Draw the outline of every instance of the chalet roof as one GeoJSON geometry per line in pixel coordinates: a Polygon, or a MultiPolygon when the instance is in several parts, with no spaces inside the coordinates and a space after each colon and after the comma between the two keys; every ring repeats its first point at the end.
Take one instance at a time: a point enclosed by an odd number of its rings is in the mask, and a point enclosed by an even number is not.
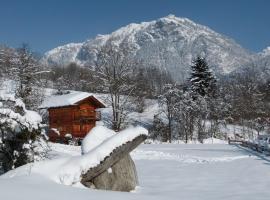
{"type": "Polygon", "coordinates": [[[87,98],[91,98],[94,102],[99,108],[104,108],[105,106],[105,104],[94,96],[95,95],[85,92],[81,92],[73,91],[69,93],[61,95],[54,95],[46,98],[40,106],[39,108],[41,109],[46,108],[54,108],[68,106],[75,105],[79,102],[87,98]]]}

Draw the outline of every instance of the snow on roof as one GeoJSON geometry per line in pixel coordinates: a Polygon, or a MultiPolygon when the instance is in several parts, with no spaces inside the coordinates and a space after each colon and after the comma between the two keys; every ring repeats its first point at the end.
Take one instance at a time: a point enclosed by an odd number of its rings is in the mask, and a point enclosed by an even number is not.
{"type": "Polygon", "coordinates": [[[74,105],[78,102],[84,99],[92,96],[93,97],[99,101],[100,103],[104,105],[104,103],[103,103],[92,94],[85,92],[81,92],[73,91],[69,93],[61,95],[55,95],[45,98],[45,99],[39,108],[52,108],[61,107],[65,106],[74,105]]]}

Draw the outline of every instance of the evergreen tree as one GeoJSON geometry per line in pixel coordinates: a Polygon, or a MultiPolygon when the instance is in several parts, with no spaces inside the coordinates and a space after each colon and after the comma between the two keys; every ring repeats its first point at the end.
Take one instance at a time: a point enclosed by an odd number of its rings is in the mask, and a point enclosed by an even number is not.
{"type": "Polygon", "coordinates": [[[207,119],[211,121],[211,128],[216,127],[217,123],[215,123],[215,126],[212,126],[212,122],[217,122],[218,118],[218,112],[216,103],[217,95],[217,89],[216,80],[209,67],[205,59],[206,58],[197,57],[193,62],[191,66],[191,76],[189,80],[190,88],[191,95],[195,104],[197,109],[196,112],[197,114],[196,119],[196,123],[198,138],[198,140],[202,142],[204,138],[208,137],[207,136],[205,123],[207,119]]]}
{"type": "Polygon", "coordinates": [[[167,142],[168,138],[168,133],[169,127],[168,129],[168,124],[167,124],[163,121],[161,116],[157,114],[158,115],[154,115],[153,124],[152,128],[148,131],[150,131],[150,138],[154,140],[158,140],[163,142],[167,142]]]}
{"type": "Polygon", "coordinates": [[[36,112],[25,110],[25,105],[20,99],[16,99],[13,95],[7,94],[2,93],[0,97],[0,160],[0,173],[2,173],[23,165],[32,162],[40,160],[45,158],[49,149],[46,142],[43,131],[42,132],[40,121],[41,123],[41,118],[36,112]]]}
{"type": "Polygon", "coordinates": [[[192,94],[194,99],[199,95],[203,97],[206,96],[211,97],[215,96],[216,84],[216,80],[209,68],[209,67],[205,59],[206,58],[197,57],[193,62],[193,64],[191,66],[191,76],[189,80],[190,81],[192,94]]]}

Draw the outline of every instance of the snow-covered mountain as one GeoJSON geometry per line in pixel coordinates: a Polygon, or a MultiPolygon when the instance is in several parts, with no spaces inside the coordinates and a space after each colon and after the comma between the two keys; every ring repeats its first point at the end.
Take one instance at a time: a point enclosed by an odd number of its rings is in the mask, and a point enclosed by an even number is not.
{"type": "Polygon", "coordinates": [[[84,43],[72,43],[61,46],[60,46],[53,49],[46,53],[44,57],[46,62],[50,65],[66,65],[72,62],[76,62],[76,57],[81,48],[83,44],[84,43]]]}
{"type": "Polygon", "coordinates": [[[250,62],[246,63],[245,63],[234,71],[234,72],[230,74],[228,74],[233,76],[236,74],[242,74],[246,73],[255,76],[257,80],[263,83],[270,81],[270,47],[268,47],[259,53],[254,56],[253,57],[250,62]]]}
{"type": "Polygon", "coordinates": [[[205,56],[209,63],[216,73],[228,73],[235,70],[244,63],[250,62],[256,54],[251,53],[243,48],[233,40],[221,34],[217,33],[209,28],[195,23],[187,18],[180,18],[170,15],[153,21],[137,24],[133,23],[121,28],[110,34],[106,35],[98,35],[95,39],[90,39],[82,43],[74,44],[74,43],[58,47],[46,53],[43,60],[49,64],[66,64],[71,62],[75,62],[81,65],[91,65],[95,59],[100,47],[109,39],[117,43],[121,43],[122,41],[126,41],[135,48],[134,53],[135,57],[142,60],[148,65],[153,65],[170,72],[175,79],[180,81],[186,79],[192,59],[197,56],[205,56]]]}
{"type": "Polygon", "coordinates": [[[257,55],[259,55],[254,61],[251,65],[251,66],[255,66],[256,70],[260,77],[257,77],[263,81],[270,81],[270,47],[265,48],[262,52],[257,55]]]}

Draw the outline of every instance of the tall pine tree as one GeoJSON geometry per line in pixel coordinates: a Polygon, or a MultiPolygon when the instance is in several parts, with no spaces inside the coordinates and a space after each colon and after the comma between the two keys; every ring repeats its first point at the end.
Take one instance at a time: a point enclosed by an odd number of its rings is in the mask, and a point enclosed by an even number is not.
{"type": "Polygon", "coordinates": [[[194,60],[193,61],[191,67],[191,76],[189,80],[190,82],[192,95],[195,100],[198,96],[199,95],[203,97],[205,96],[212,97],[215,95],[216,85],[216,80],[209,68],[209,67],[205,59],[205,58],[198,57],[194,60]]]}
{"type": "Polygon", "coordinates": [[[191,95],[195,104],[196,104],[198,109],[196,111],[197,115],[196,117],[196,121],[198,140],[203,143],[203,139],[207,137],[206,127],[205,124],[205,120],[213,120],[214,115],[216,106],[216,102],[214,100],[216,99],[217,95],[216,79],[215,78],[210,70],[205,58],[197,57],[193,62],[191,68],[191,76],[189,80],[190,87],[191,91],[191,95]]]}

